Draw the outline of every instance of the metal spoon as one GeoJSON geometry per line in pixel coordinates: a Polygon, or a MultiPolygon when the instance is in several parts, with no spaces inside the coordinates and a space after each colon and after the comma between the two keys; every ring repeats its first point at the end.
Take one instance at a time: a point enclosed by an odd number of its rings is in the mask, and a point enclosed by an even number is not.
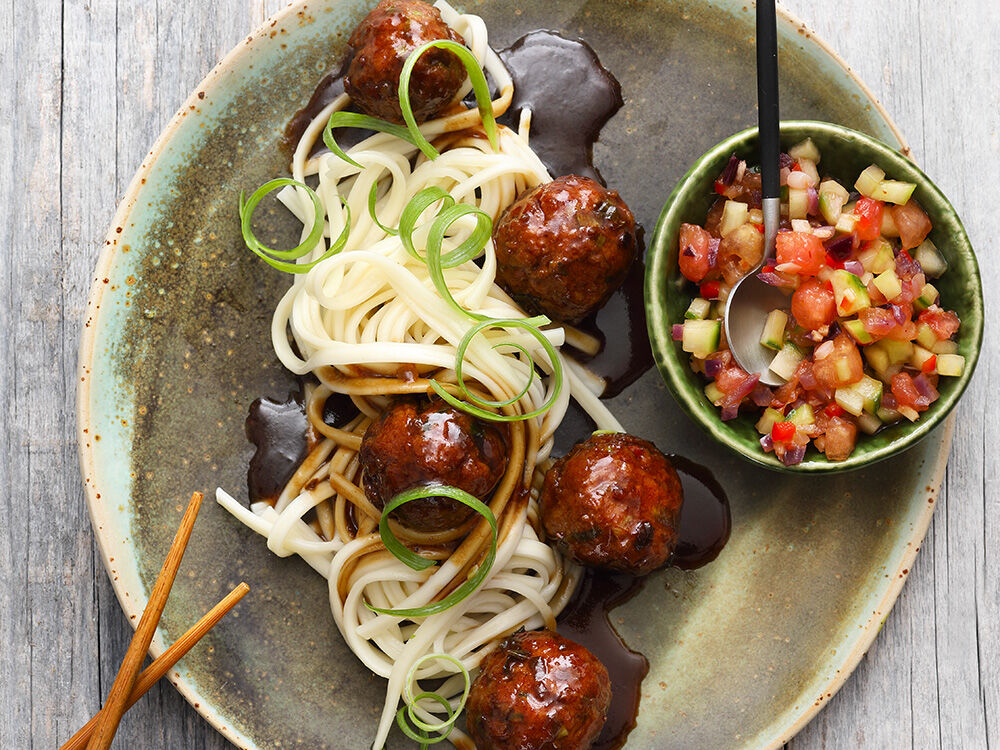
{"type": "Polygon", "coordinates": [[[771,386],[780,385],[785,381],[768,368],[775,353],[759,343],[767,315],[775,309],[788,307],[788,297],[777,288],[760,280],[756,274],[768,260],[774,257],[776,236],[780,219],[779,138],[779,112],[775,0],[757,0],[756,15],[757,76],[762,192],[762,210],[764,218],[764,251],[761,263],[733,287],[727,299],[724,322],[726,338],[730,351],[741,368],[750,374],[759,374],[761,383],[771,386]]]}

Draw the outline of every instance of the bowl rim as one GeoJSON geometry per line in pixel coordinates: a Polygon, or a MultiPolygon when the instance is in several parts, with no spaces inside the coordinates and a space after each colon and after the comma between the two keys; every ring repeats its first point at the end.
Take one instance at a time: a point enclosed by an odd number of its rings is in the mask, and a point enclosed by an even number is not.
{"type": "Polygon", "coordinates": [[[659,373],[681,409],[719,443],[751,462],[775,471],[797,474],[831,474],[859,469],[898,454],[922,440],[950,414],[959,401],[974,374],[981,349],[984,325],[984,304],[980,269],[975,253],[958,213],[945,195],[908,155],[910,149],[904,146],[904,153],[860,131],[833,123],[810,120],[781,120],[781,136],[793,133],[798,137],[818,132],[859,142],[882,162],[890,164],[917,182],[942,205],[956,231],[949,236],[949,243],[963,249],[971,263],[969,282],[974,284],[973,308],[962,324],[971,323],[972,346],[963,372],[949,393],[897,440],[864,454],[854,454],[842,462],[830,462],[823,458],[808,459],[787,467],[773,455],[748,447],[717,414],[709,421],[703,411],[704,395],[694,392],[687,381],[688,363],[680,357],[675,343],[670,335],[662,290],[667,278],[667,261],[674,238],[665,236],[668,225],[677,221],[683,208],[680,198],[696,188],[704,178],[702,170],[705,164],[722,159],[754,142],[758,127],[747,128],[728,137],[708,150],[694,162],[669,195],[652,234],[646,257],[646,272],[644,282],[644,302],[647,315],[647,328],[659,373]]]}

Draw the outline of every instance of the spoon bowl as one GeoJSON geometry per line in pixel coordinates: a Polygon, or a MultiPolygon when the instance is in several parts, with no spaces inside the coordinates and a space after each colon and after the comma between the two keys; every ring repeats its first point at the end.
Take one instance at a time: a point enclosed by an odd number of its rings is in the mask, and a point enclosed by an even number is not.
{"type": "Polygon", "coordinates": [[[788,308],[790,297],[779,289],[760,280],[755,271],[742,279],[732,290],[727,300],[724,322],[725,335],[730,349],[737,361],[746,372],[759,374],[759,382],[771,387],[782,385],[785,381],[768,368],[776,353],[762,345],[759,340],[768,314],[774,309],[788,308]]]}

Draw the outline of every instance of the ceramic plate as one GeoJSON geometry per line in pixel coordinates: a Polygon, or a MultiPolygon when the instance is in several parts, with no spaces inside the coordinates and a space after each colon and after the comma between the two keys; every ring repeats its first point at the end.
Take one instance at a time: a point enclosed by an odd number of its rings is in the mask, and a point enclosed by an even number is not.
{"type": "MultiPolygon", "coordinates": [[[[283,172],[287,161],[277,147],[282,127],[326,71],[338,65],[348,33],[371,5],[358,0],[294,3],[238,46],[199,86],[155,145],[120,206],[95,275],[81,350],[79,437],[91,515],[107,567],[125,612],[137,622],[191,490],[222,486],[244,497],[249,448],[242,425],[250,402],[261,395],[282,396],[295,386],[271,352],[268,330],[271,309],[288,282],[241,247],[236,211],[237,194],[283,172]]],[[[715,563],[696,572],[666,571],[652,576],[641,594],[613,614],[623,638],[650,659],[637,726],[628,739],[629,748],[764,748],[778,745],[797,731],[842,683],[866,650],[903,583],[931,516],[951,438],[950,422],[912,450],[871,470],[823,479],[784,477],[753,466],[716,445],[681,412],[653,371],[610,403],[627,429],[710,467],[731,498],[734,526],[731,541],[715,563]]],[[[276,559],[259,538],[207,500],[152,648],[158,653],[241,579],[253,589],[244,602],[181,662],[173,679],[178,688],[210,722],[240,747],[364,748],[371,740],[385,687],[344,646],[329,613],[325,581],[296,559],[276,559]]],[[[599,169],[650,231],[669,192],[698,154],[755,120],[751,6],[738,2],[606,0],[519,3],[512,0],[485,0],[468,8],[485,16],[495,46],[505,46],[530,29],[547,28],[586,38],[621,81],[627,104],[608,125],[594,153],[599,169]]],[[[900,144],[898,133],[861,83],[798,22],[784,17],[780,25],[784,116],[833,120],[900,144]]]]}

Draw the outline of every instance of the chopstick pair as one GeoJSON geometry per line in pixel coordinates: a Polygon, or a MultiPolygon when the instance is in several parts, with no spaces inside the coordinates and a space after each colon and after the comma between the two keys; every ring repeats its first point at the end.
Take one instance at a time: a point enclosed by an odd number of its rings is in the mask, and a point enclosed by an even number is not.
{"type": "Polygon", "coordinates": [[[107,750],[110,746],[123,714],[216,624],[250,590],[245,581],[235,588],[140,674],[140,670],[178,570],[203,498],[202,492],[194,492],[190,500],[179,528],[104,705],[60,750],[107,750]]]}

